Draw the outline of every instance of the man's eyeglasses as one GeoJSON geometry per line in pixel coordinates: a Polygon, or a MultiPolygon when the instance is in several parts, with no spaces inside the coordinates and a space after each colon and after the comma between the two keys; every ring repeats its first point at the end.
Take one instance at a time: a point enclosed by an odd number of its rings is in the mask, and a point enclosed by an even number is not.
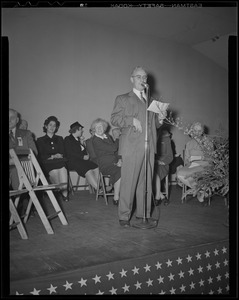
{"type": "Polygon", "coordinates": [[[131,77],[136,77],[138,80],[143,79],[143,80],[147,80],[148,76],[145,76],[135,75],[131,77]]]}

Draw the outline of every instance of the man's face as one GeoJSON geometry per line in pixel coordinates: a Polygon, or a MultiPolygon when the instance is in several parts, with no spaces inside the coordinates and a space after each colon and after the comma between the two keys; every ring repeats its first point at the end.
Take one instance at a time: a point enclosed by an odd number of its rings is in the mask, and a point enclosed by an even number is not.
{"type": "Polygon", "coordinates": [[[15,128],[19,120],[19,118],[18,118],[16,113],[10,110],[9,111],[9,130],[11,130],[15,128]]]}
{"type": "Polygon", "coordinates": [[[147,81],[147,74],[143,69],[139,69],[137,70],[133,73],[133,74],[130,79],[133,84],[133,88],[134,88],[140,91],[143,91],[145,87],[141,85],[143,84],[141,83],[146,83],[147,81]]]}

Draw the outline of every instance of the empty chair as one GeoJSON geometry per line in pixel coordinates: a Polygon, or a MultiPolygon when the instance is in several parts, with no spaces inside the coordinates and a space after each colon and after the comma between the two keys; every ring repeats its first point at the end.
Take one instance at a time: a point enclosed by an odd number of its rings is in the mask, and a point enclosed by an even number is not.
{"type": "MultiPolygon", "coordinates": [[[[50,223],[49,220],[58,217],[63,225],[67,225],[68,223],[65,216],[52,191],[60,187],[61,184],[49,184],[46,179],[44,174],[32,150],[31,149],[25,150],[21,154],[22,157],[20,161],[19,158],[20,154],[17,155],[14,149],[9,149],[11,159],[12,158],[17,169],[20,184],[19,185],[19,190],[27,189],[30,199],[26,211],[24,219],[24,223],[26,223],[28,219],[32,205],[34,205],[37,212],[48,234],[53,234],[54,232],[50,223]],[[47,217],[40,203],[36,193],[39,191],[45,191],[47,194],[52,205],[54,209],[54,213],[48,216],[47,217]]],[[[19,197],[17,197],[15,203],[16,208],[18,205],[19,197]]]]}

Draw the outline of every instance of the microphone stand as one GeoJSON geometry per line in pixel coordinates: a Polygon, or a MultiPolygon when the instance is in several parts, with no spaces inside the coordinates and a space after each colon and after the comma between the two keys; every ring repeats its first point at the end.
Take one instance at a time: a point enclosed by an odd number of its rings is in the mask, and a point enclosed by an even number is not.
{"type": "Polygon", "coordinates": [[[145,86],[146,92],[146,100],[145,119],[145,138],[144,157],[144,172],[145,176],[144,187],[144,199],[143,204],[144,216],[141,223],[131,225],[134,226],[132,227],[143,229],[151,229],[157,227],[157,222],[151,223],[149,223],[147,217],[146,219],[147,213],[147,205],[148,185],[148,160],[149,152],[148,129],[148,112],[147,107],[148,109],[149,95],[149,86],[147,85],[145,86]]]}

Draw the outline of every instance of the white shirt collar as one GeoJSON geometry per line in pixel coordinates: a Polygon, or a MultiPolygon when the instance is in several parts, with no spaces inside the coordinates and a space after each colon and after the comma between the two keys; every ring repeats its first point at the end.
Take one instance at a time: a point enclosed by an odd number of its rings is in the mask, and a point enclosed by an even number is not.
{"type": "Polygon", "coordinates": [[[12,131],[14,138],[16,134],[16,127],[14,128],[10,130],[9,129],[9,134],[11,130],[12,131]]]}
{"type": "Polygon", "coordinates": [[[133,92],[137,95],[140,100],[141,100],[141,91],[143,94],[143,96],[146,100],[146,95],[143,89],[143,91],[136,90],[138,89],[133,88],[133,92]]]}
{"type": "Polygon", "coordinates": [[[107,139],[107,138],[106,134],[101,135],[103,136],[97,134],[96,132],[95,135],[96,136],[102,139],[107,139]]]}

